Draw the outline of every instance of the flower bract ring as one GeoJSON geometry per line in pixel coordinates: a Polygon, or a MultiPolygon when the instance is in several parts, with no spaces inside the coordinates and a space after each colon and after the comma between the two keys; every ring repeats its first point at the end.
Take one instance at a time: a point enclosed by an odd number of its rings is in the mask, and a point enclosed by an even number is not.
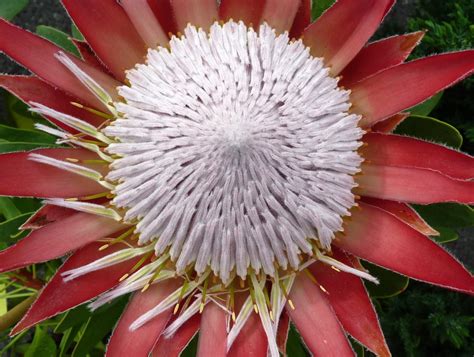
{"type": "Polygon", "coordinates": [[[80,58],[1,19],[0,24],[0,49],[35,74],[27,77],[0,75],[0,85],[26,102],[34,112],[49,120],[49,124],[37,123],[36,128],[55,136],[60,147],[1,154],[0,195],[42,198],[44,205],[21,228],[32,233],[0,253],[0,273],[69,255],[12,333],[18,333],[42,321],[86,302],[93,311],[129,293],[130,301],[114,330],[106,352],[110,356],[179,355],[199,330],[198,356],[279,356],[284,350],[291,320],[312,354],[320,356],[354,355],[347,333],[380,357],[390,354],[362,279],[378,284],[378,277],[362,267],[361,259],[409,277],[459,291],[474,293],[473,276],[457,261],[427,236],[438,235],[409,205],[443,202],[474,204],[473,157],[444,146],[392,132],[409,115],[403,112],[474,72],[474,51],[455,52],[404,62],[424,35],[421,31],[366,44],[393,5],[393,0],[339,0],[316,21],[310,23],[310,0],[213,1],[93,0],[63,0],[64,6],[86,40],[75,42],[80,58]]]}

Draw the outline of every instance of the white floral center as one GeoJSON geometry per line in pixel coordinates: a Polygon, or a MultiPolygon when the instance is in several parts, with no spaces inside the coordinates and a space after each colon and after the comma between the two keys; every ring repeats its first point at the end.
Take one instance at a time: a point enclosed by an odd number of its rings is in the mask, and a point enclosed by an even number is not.
{"type": "Polygon", "coordinates": [[[351,189],[355,186],[353,175],[359,171],[361,159],[357,152],[363,132],[358,126],[359,117],[348,113],[350,105],[348,92],[339,88],[320,58],[313,58],[301,41],[290,42],[287,34],[277,36],[267,24],[262,25],[258,33],[241,23],[229,22],[223,25],[213,24],[209,34],[189,25],[181,38],[172,38],[169,49],[161,48],[149,50],[146,64],[139,65],[127,74],[130,85],[121,87],[118,92],[126,101],[115,105],[121,116],[102,132],[118,142],[108,145],[108,153],[120,156],[112,164],[108,180],[116,183],[114,205],[126,209],[125,221],[135,222],[140,243],[154,242],[157,255],[168,250],[180,273],[192,266],[200,275],[210,267],[224,282],[232,279],[234,270],[242,279],[247,277],[249,268],[273,276],[276,269],[300,268],[303,254],[312,255],[312,242],[328,250],[336,232],[342,229],[342,218],[355,203],[351,189]]]}

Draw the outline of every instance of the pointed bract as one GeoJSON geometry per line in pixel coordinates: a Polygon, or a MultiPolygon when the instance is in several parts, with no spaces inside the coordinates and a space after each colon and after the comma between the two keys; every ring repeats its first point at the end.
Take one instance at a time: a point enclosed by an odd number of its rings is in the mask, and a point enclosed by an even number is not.
{"type": "Polygon", "coordinates": [[[48,205],[44,205],[24,223],[20,228],[24,230],[29,229],[35,230],[43,227],[47,225],[55,222],[60,221],[78,212],[70,209],[58,206],[48,205]]]}
{"type": "Polygon", "coordinates": [[[282,33],[291,29],[297,13],[299,9],[301,4],[301,0],[266,0],[262,15],[261,21],[267,23],[279,33],[282,33]]]}
{"type": "Polygon", "coordinates": [[[121,248],[116,246],[103,251],[99,251],[100,243],[93,243],[76,252],[60,267],[54,276],[41,292],[38,298],[24,317],[12,331],[10,335],[14,335],[40,322],[88,301],[106,291],[117,285],[121,276],[126,273],[136,264],[138,259],[131,260],[112,266],[108,268],[96,271],[67,282],[63,279],[62,273],[88,264],[121,248]]]}
{"type": "Polygon", "coordinates": [[[290,293],[290,298],[294,304],[295,310],[287,305],[286,310],[302,337],[306,345],[313,355],[320,356],[337,356],[339,357],[354,356],[353,351],[339,321],[338,320],[327,298],[317,285],[313,282],[304,273],[298,275],[290,293]]]}
{"type": "MultiPolygon", "coordinates": [[[[375,310],[364,286],[360,278],[354,275],[343,272],[338,272],[325,264],[318,262],[310,266],[310,270],[321,286],[328,291],[327,298],[337,316],[345,331],[361,343],[379,356],[391,356],[381,329],[375,310]]],[[[333,258],[349,266],[354,266],[346,255],[337,249],[333,250],[333,258]]]]}
{"type": "Polygon", "coordinates": [[[339,0],[330,8],[317,20],[306,29],[303,34],[303,40],[306,45],[310,47],[312,55],[316,57],[323,57],[327,66],[329,66],[333,75],[338,75],[354,58],[368,41],[378,27],[387,12],[394,4],[395,0],[339,0]]]}
{"type": "Polygon", "coordinates": [[[147,48],[144,42],[137,32],[135,28],[123,9],[115,0],[83,0],[79,1],[73,0],[62,0],[64,7],[87,41],[100,59],[114,75],[118,80],[125,80],[125,71],[132,68],[138,63],[143,63],[147,48]]]}
{"type": "Polygon", "coordinates": [[[204,308],[201,320],[201,328],[199,336],[198,350],[197,357],[204,357],[211,356],[216,357],[225,357],[227,350],[227,335],[226,320],[227,314],[223,309],[213,302],[209,302],[204,308]]]}
{"type": "Polygon", "coordinates": [[[81,197],[100,193],[106,191],[103,187],[95,181],[61,169],[30,160],[31,153],[39,154],[60,160],[65,160],[69,158],[81,160],[89,160],[98,159],[94,153],[80,149],[64,149],[38,149],[31,152],[22,152],[3,154],[0,155],[0,166],[2,169],[2,175],[0,175],[0,195],[28,197],[47,198],[51,197],[64,198],[81,197]]]}
{"type": "Polygon", "coordinates": [[[187,321],[180,328],[174,335],[168,338],[162,335],[155,346],[152,353],[152,357],[159,357],[163,356],[170,357],[179,357],[183,351],[187,346],[198,331],[200,326],[201,314],[196,314],[191,318],[187,321]]]}
{"type": "Polygon", "coordinates": [[[399,113],[389,118],[379,122],[374,125],[371,129],[375,132],[386,133],[390,133],[394,131],[402,122],[410,116],[410,114],[408,113],[399,113]]]}
{"type": "Polygon", "coordinates": [[[381,71],[403,63],[408,57],[416,46],[420,43],[425,33],[424,31],[420,31],[404,35],[395,36],[371,43],[362,49],[359,53],[341,73],[342,78],[339,85],[348,87],[364,79],[381,71]]]}
{"type": "Polygon", "coordinates": [[[301,3],[294,20],[293,25],[290,31],[290,38],[294,38],[297,39],[301,37],[305,29],[310,25],[311,19],[311,0],[301,0],[301,3]]]}
{"type": "Polygon", "coordinates": [[[360,202],[360,209],[353,212],[351,219],[346,225],[344,235],[337,238],[335,245],[356,256],[368,261],[412,278],[447,288],[472,294],[474,293],[474,278],[460,263],[442,248],[430,239],[409,226],[391,214],[379,208],[360,202]]]}
{"type": "Polygon", "coordinates": [[[471,204],[474,203],[474,181],[453,179],[438,172],[426,169],[411,168],[388,166],[369,164],[362,164],[362,174],[356,177],[356,181],[359,186],[353,191],[358,195],[408,203],[428,204],[444,202],[451,202],[471,204]]]}
{"type": "Polygon", "coordinates": [[[14,245],[0,252],[0,272],[10,271],[19,268],[33,264],[55,259],[63,256],[90,243],[105,237],[124,228],[122,224],[113,221],[109,219],[88,214],[82,213],[77,213],[61,220],[34,231],[14,245]]]}
{"type": "Polygon", "coordinates": [[[359,124],[364,127],[370,127],[380,121],[406,109],[414,106],[426,100],[442,90],[453,85],[474,72],[474,50],[469,50],[432,56],[403,64],[388,69],[357,83],[351,87],[351,101],[353,105],[352,111],[364,116],[359,124]]]}
{"type": "Polygon", "coordinates": [[[265,5],[265,0],[222,0],[219,9],[219,16],[221,20],[226,21],[232,19],[237,22],[241,20],[247,25],[251,25],[258,26],[262,17],[263,9],[265,5]]]}
{"type": "Polygon", "coordinates": [[[130,326],[135,320],[158,304],[179,287],[179,280],[169,280],[152,285],[146,292],[136,292],[127,306],[114,331],[107,346],[106,356],[110,357],[119,356],[148,356],[162,333],[172,314],[171,309],[162,313],[146,324],[137,330],[131,331],[130,326]]]}
{"type": "Polygon", "coordinates": [[[252,312],[250,316],[232,345],[232,346],[228,352],[227,357],[239,357],[243,356],[262,357],[267,357],[268,344],[266,335],[258,315],[252,312]]]}
{"type": "Polygon", "coordinates": [[[218,9],[216,0],[196,0],[192,1],[186,0],[172,0],[171,3],[174,11],[175,17],[179,31],[183,32],[187,25],[190,24],[208,30],[213,23],[218,20],[218,9]]]}
{"type": "Polygon", "coordinates": [[[171,4],[171,0],[147,0],[148,4],[153,12],[155,16],[158,20],[161,26],[166,34],[175,34],[178,32],[174,14],[172,8],[171,4]]]}

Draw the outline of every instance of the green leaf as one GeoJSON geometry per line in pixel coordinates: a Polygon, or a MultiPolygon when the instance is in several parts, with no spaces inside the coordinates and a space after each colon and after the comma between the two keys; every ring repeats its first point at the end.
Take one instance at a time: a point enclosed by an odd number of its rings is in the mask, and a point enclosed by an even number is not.
{"type": "Polygon", "coordinates": [[[74,23],[71,26],[71,31],[73,38],[74,38],[78,40],[83,41],[84,39],[84,37],[80,31],[74,23]]]}
{"type": "Polygon", "coordinates": [[[81,334],[80,334],[78,342],[73,351],[72,357],[80,357],[84,356],[95,347],[96,344],[98,343],[111,332],[127,303],[127,298],[122,298],[115,303],[113,307],[102,313],[94,313],[88,320],[81,334]]]}
{"type": "Polygon", "coordinates": [[[8,220],[18,216],[21,214],[20,210],[16,207],[14,202],[12,198],[4,197],[0,197],[0,214],[2,215],[8,220]]]}
{"type": "Polygon", "coordinates": [[[12,237],[19,234],[19,228],[22,224],[26,222],[27,220],[34,213],[27,213],[0,223],[0,242],[11,243],[12,237]]]}
{"type": "MultiPolygon", "coordinates": [[[[4,315],[8,310],[7,304],[7,300],[6,298],[2,298],[1,300],[0,298],[0,316],[4,315]]],[[[4,294],[6,292],[4,284],[0,284],[0,294],[4,294]]]]}
{"type": "Polygon", "coordinates": [[[411,136],[426,140],[444,144],[454,148],[459,149],[463,143],[463,139],[459,131],[451,125],[434,118],[424,116],[414,115],[405,120],[396,128],[395,133],[398,134],[411,136]]]}
{"type": "Polygon", "coordinates": [[[407,288],[410,280],[406,277],[393,272],[382,268],[364,261],[361,263],[369,270],[370,274],[379,279],[380,284],[375,284],[370,282],[364,281],[364,282],[371,297],[376,298],[387,298],[395,296],[403,292],[407,288]]]}
{"type": "Polygon", "coordinates": [[[407,110],[407,112],[410,112],[412,116],[413,115],[428,116],[436,107],[439,103],[442,97],[444,92],[441,92],[424,102],[412,108],[407,110]]]}
{"type": "Polygon", "coordinates": [[[77,56],[80,56],[79,52],[73,43],[69,40],[70,35],[52,27],[43,25],[39,25],[36,29],[36,33],[42,37],[54,43],[63,49],[77,56]]]}
{"type": "Polygon", "coordinates": [[[313,21],[320,17],[325,11],[335,3],[335,0],[313,0],[312,3],[312,17],[313,21]]]}
{"type": "Polygon", "coordinates": [[[304,357],[308,356],[308,354],[305,349],[302,342],[301,338],[299,334],[293,325],[291,323],[288,337],[286,349],[287,355],[293,357],[304,357]]]}
{"type": "Polygon", "coordinates": [[[0,0],[0,17],[5,19],[7,20],[11,20],[18,14],[28,5],[29,1],[30,0],[0,0]]]}
{"type": "Polygon", "coordinates": [[[474,211],[470,206],[453,203],[438,203],[440,204],[424,205],[413,205],[416,211],[425,219],[427,223],[435,227],[458,228],[465,228],[474,226],[474,211]]]}
{"type": "Polygon", "coordinates": [[[353,348],[356,353],[357,357],[364,357],[365,355],[365,350],[363,346],[352,338],[349,338],[350,341],[353,348]]]}
{"type": "Polygon", "coordinates": [[[92,312],[88,308],[86,304],[77,307],[65,313],[58,324],[55,328],[54,333],[61,333],[65,332],[71,328],[76,326],[81,325],[88,321],[88,319],[92,316],[92,312]]]}
{"type": "Polygon", "coordinates": [[[447,243],[455,241],[460,238],[459,237],[458,233],[454,229],[450,228],[433,226],[433,228],[437,230],[440,234],[441,235],[437,236],[430,237],[434,240],[439,243],[447,243]]]}
{"type": "Polygon", "coordinates": [[[80,324],[79,326],[72,327],[65,331],[61,340],[59,347],[60,348],[59,357],[61,357],[65,356],[70,348],[81,328],[80,324]]]}
{"type": "Polygon", "coordinates": [[[13,143],[15,142],[32,143],[53,144],[57,141],[55,137],[46,133],[36,130],[31,130],[19,129],[4,125],[0,125],[0,139],[13,143]]]}
{"type": "Polygon", "coordinates": [[[39,117],[28,110],[28,106],[19,99],[8,92],[5,97],[8,113],[11,118],[15,123],[18,128],[29,129],[34,129],[34,123],[36,122],[36,118],[39,117]]]}
{"type": "Polygon", "coordinates": [[[31,143],[17,142],[13,143],[9,142],[0,142],[0,154],[6,153],[19,152],[30,151],[35,149],[44,148],[51,148],[58,147],[58,145],[49,144],[43,143],[31,143]]]}
{"type": "Polygon", "coordinates": [[[36,326],[35,330],[35,334],[32,342],[24,356],[27,357],[52,357],[56,356],[57,350],[56,344],[52,337],[48,335],[48,333],[39,326],[36,326]]]}
{"type": "Polygon", "coordinates": [[[196,334],[193,338],[180,355],[180,357],[193,357],[197,356],[198,347],[198,343],[199,335],[197,332],[196,334]]]}

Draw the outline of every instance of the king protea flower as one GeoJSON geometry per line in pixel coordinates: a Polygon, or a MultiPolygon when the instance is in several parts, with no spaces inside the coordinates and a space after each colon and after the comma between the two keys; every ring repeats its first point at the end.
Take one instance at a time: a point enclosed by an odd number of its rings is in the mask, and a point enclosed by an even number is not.
{"type": "Polygon", "coordinates": [[[0,76],[0,84],[57,126],[37,125],[70,148],[46,149],[1,155],[0,195],[45,198],[44,205],[22,228],[33,230],[29,236],[0,253],[1,273],[70,254],[13,332],[17,333],[41,321],[88,301],[92,310],[124,294],[134,293],[110,340],[106,355],[117,356],[178,355],[199,329],[198,356],[277,356],[284,347],[291,319],[310,351],[319,356],[354,355],[346,333],[381,357],[390,355],[373,307],[361,279],[378,280],[360,265],[359,258],[418,280],[463,292],[474,293],[473,276],[457,261],[427,236],[438,234],[408,205],[441,202],[474,203],[474,158],[428,141],[391,134],[392,129],[408,115],[403,112],[474,72],[474,51],[449,53],[403,63],[423,36],[423,31],[397,36],[365,45],[392,6],[395,0],[339,0],[314,23],[310,23],[310,0],[121,0],[63,0],[63,5],[88,42],[75,42],[83,58],[76,58],[47,41],[2,20],[0,24],[0,50],[33,72],[34,76],[0,76]]]}

